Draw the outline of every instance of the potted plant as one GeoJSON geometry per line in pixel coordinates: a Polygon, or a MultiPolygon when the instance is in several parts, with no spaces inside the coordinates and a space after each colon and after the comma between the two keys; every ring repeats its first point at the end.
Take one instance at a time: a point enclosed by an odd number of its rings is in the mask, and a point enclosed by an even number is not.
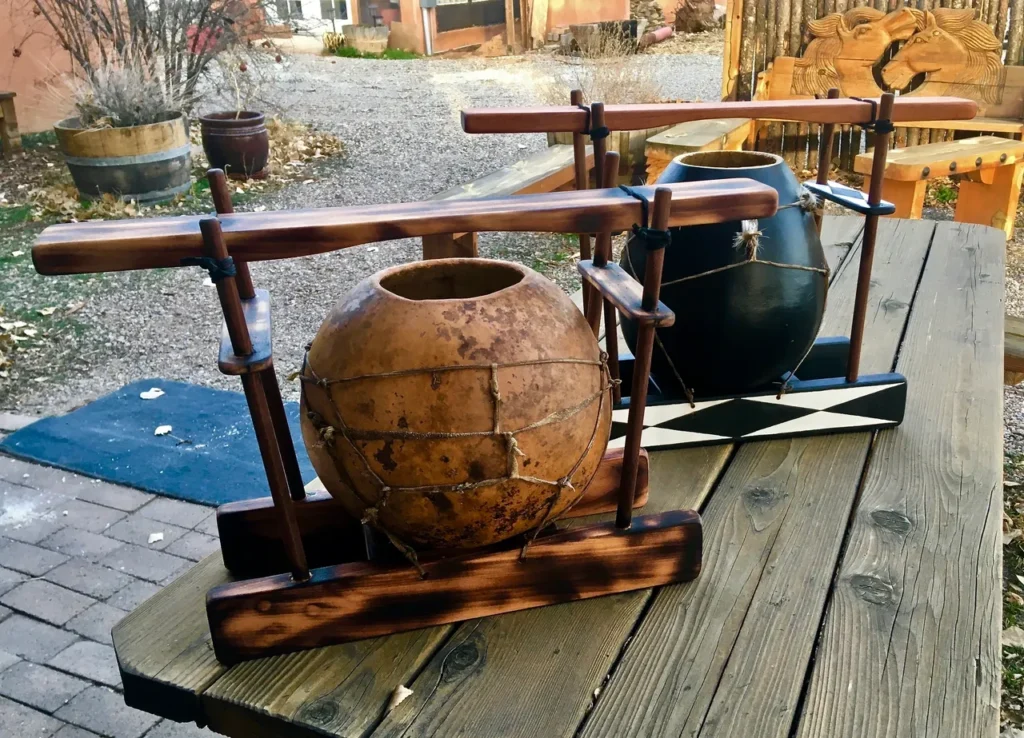
{"type": "MultiPolygon", "coordinates": [[[[249,58],[275,56],[272,45],[252,46],[251,37],[261,26],[269,0],[162,0],[158,3],[133,0],[32,0],[35,12],[48,22],[61,46],[68,51],[84,84],[86,108],[94,115],[85,117],[81,106],[77,117],[58,123],[57,132],[80,190],[87,196],[116,186],[118,194],[156,199],[173,194],[187,184],[188,171],[186,115],[190,114],[197,101],[200,81],[209,76],[211,64],[226,52],[246,47],[249,58]],[[115,178],[98,170],[111,162],[87,161],[106,157],[133,157],[133,169],[120,171],[115,178]],[[127,81],[145,83],[147,97],[137,105],[127,81]],[[156,113],[156,89],[163,92],[163,108],[156,113]],[[163,166],[165,170],[143,182],[138,179],[163,166]],[[156,161],[169,163],[150,166],[156,161]]],[[[120,160],[115,167],[130,163],[120,160]]]]}
{"type": "Polygon", "coordinates": [[[263,113],[246,109],[250,98],[255,95],[260,76],[251,74],[245,57],[230,57],[222,62],[224,76],[230,78],[235,92],[235,110],[208,113],[199,117],[203,147],[211,167],[221,168],[230,177],[236,179],[261,179],[266,176],[269,157],[269,137],[263,113]]]}
{"type": "Polygon", "coordinates": [[[152,202],[169,199],[188,190],[191,185],[191,150],[187,122],[182,112],[168,100],[160,80],[150,75],[143,66],[108,63],[72,88],[76,115],[54,124],[58,144],[80,195],[88,200],[109,194],[140,202],[152,202]]]}

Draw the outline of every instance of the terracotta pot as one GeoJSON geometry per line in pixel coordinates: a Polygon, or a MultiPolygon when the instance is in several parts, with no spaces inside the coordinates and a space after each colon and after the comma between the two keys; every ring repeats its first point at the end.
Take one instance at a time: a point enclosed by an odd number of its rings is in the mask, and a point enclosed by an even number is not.
{"type": "Polygon", "coordinates": [[[381,528],[407,545],[444,550],[482,546],[521,534],[562,513],[577,499],[593,476],[606,447],[610,429],[611,404],[597,343],[578,309],[558,287],[529,268],[510,263],[480,259],[447,259],[412,263],[388,269],[363,281],[335,306],[313,340],[303,372],[302,429],[309,456],[324,485],[357,519],[375,515],[381,528]],[[570,476],[571,487],[549,483],[570,476]],[[491,377],[500,396],[497,414],[491,377]],[[514,466],[520,476],[509,478],[514,466]]]}
{"type": "Polygon", "coordinates": [[[203,147],[211,167],[223,169],[228,176],[235,179],[261,179],[265,177],[269,154],[269,136],[265,124],[265,116],[261,113],[248,111],[211,113],[200,117],[203,147]]]}
{"type": "MultiPolygon", "coordinates": [[[[656,344],[652,362],[652,375],[667,395],[682,395],[669,359],[688,387],[700,397],[737,393],[771,385],[797,366],[815,340],[824,312],[827,281],[825,259],[812,214],[798,207],[786,207],[773,216],[756,222],[761,234],[756,258],[763,262],[801,266],[809,269],[787,269],[765,264],[749,264],[711,274],[707,272],[747,260],[746,249],[737,247],[734,240],[743,227],[739,221],[672,229],[672,245],[666,250],[661,300],[677,314],[674,326],[657,330],[663,349],[656,344]],[[676,281],[693,275],[705,275],[686,281],[676,281]]],[[[659,183],[747,178],[772,186],[779,192],[779,207],[796,203],[801,188],[797,178],[779,156],[757,152],[711,151],[686,154],[676,158],[658,179],[659,183]]],[[[620,263],[628,270],[635,269],[643,277],[646,249],[631,240],[620,263]]],[[[631,349],[635,346],[636,325],[624,320],[623,332],[631,349]]]]}

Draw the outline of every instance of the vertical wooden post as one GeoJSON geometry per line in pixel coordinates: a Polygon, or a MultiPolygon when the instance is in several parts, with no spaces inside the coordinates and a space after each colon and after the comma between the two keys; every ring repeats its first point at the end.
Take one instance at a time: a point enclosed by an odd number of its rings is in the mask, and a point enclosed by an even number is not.
{"type": "MultiPolygon", "coordinates": [[[[846,377],[848,382],[857,381],[859,374],[859,368],[875,244],[879,215],[866,215],[861,251],[853,319],[850,336],[850,350],[846,377]]],[[[868,191],[868,204],[877,205],[881,202],[885,167],[892,133],[886,130],[879,131],[876,127],[875,136],[875,145],[868,191]]],[[[877,122],[886,128],[891,120],[894,97],[893,93],[884,93],[881,97],[877,113],[877,122]]]]}
{"type": "MultiPolygon", "coordinates": [[[[295,515],[285,468],[266,395],[264,382],[258,374],[250,373],[241,376],[275,507],[280,515],[282,538],[294,579],[298,581],[308,580],[310,575],[295,515]]],[[[228,277],[217,282],[218,293],[232,347],[237,356],[251,356],[253,349],[235,279],[228,277]]],[[[203,255],[218,260],[229,258],[219,222],[215,217],[199,221],[203,239],[203,255]]]]}
{"type": "MultiPolygon", "coordinates": [[[[574,157],[574,170],[575,186],[578,192],[589,188],[589,174],[587,166],[586,147],[586,134],[573,131],[572,138],[574,157]]],[[[592,260],[590,234],[578,234],[580,247],[580,260],[592,260]]],[[[584,313],[585,315],[589,301],[589,296],[594,288],[584,279],[582,283],[584,313]]],[[[581,90],[577,89],[570,92],[570,103],[574,106],[580,106],[583,102],[583,94],[581,90]]]]}
{"type": "MultiPolygon", "coordinates": [[[[258,374],[262,382],[271,418],[285,468],[291,497],[296,500],[304,499],[305,493],[300,470],[274,367],[272,364],[258,374]]],[[[231,197],[230,188],[223,170],[211,167],[207,174],[215,210],[219,214],[230,214],[234,212],[231,197]]],[[[240,300],[249,300],[255,298],[255,290],[247,262],[235,260],[237,292],[240,300]]]]}
{"type": "MultiPolygon", "coordinates": [[[[602,303],[605,303],[598,289],[590,289],[588,300],[584,311],[595,337],[599,337],[602,314],[602,303]]],[[[611,231],[604,231],[596,235],[593,263],[595,267],[604,267],[611,258],[611,231]]],[[[599,182],[600,187],[607,188],[615,188],[619,163],[619,154],[615,152],[607,152],[604,158],[603,175],[604,179],[599,182]]],[[[614,332],[615,326],[614,321],[610,329],[606,324],[606,338],[609,331],[614,332]]]]}
{"type": "Polygon", "coordinates": [[[514,10],[514,0],[505,0],[505,16],[506,38],[506,45],[514,50],[516,47],[516,34],[514,10]]]}
{"type": "MultiPolygon", "coordinates": [[[[631,523],[645,411],[656,327],[653,322],[645,321],[639,325],[636,348],[621,479],[619,493],[616,526],[620,528],[628,528],[631,523]]],[[[642,299],[642,307],[646,310],[655,310],[659,301],[664,259],[664,247],[647,252],[642,299]]],[[[657,188],[655,195],[651,227],[658,230],[667,230],[672,194],[667,188],[657,188]]]]}
{"type": "MultiPolygon", "coordinates": [[[[216,214],[230,214],[234,213],[230,190],[224,171],[218,168],[210,168],[207,173],[216,214]]],[[[240,260],[235,260],[236,275],[239,297],[244,300],[253,299],[255,292],[248,264],[240,260]]]]}
{"type": "MultiPolygon", "coordinates": [[[[822,185],[827,184],[832,157],[834,142],[835,124],[831,123],[822,124],[819,140],[819,152],[816,182],[822,185]]],[[[817,211],[814,216],[817,229],[820,235],[822,223],[822,211],[817,211]]],[[[840,95],[839,88],[830,88],[827,95],[827,99],[837,99],[840,95]]]]}

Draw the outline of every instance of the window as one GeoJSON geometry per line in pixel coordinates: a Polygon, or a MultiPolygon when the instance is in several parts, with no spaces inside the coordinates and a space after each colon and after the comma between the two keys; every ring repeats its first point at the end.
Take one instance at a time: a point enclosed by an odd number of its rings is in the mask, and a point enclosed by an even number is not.
{"type": "Polygon", "coordinates": [[[303,18],[301,0],[275,0],[276,9],[278,15],[281,20],[285,20],[294,18],[299,19],[303,18]]]}
{"type": "Polygon", "coordinates": [[[329,19],[345,21],[349,20],[347,0],[320,0],[321,16],[324,19],[329,19]]]}

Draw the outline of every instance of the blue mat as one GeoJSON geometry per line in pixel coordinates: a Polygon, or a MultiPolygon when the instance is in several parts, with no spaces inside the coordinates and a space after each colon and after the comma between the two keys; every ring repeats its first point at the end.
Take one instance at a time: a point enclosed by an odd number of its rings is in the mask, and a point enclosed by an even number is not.
{"type": "MultiPolygon", "coordinates": [[[[19,457],[153,493],[209,505],[270,495],[244,394],[160,379],[146,379],[129,385],[67,415],[41,419],[0,442],[0,450],[19,457]],[[158,387],[166,394],[146,401],[139,394],[158,387]],[[153,435],[157,427],[168,425],[173,429],[166,435],[153,435]]],[[[299,430],[297,402],[285,404],[304,482],[309,482],[316,476],[306,454],[299,430]]]]}

